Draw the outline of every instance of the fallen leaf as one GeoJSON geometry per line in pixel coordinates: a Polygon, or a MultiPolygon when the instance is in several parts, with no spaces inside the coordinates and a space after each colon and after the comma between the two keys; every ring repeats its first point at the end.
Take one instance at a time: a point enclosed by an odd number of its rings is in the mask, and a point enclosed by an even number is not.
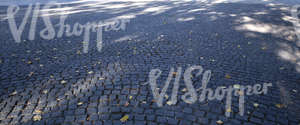
{"type": "Polygon", "coordinates": [[[250,42],[248,42],[248,45],[253,44],[250,42]]]}
{"type": "Polygon", "coordinates": [[[275,106],[278,108],[283,108],[285,106],[282,104],[276,104],[275,106]]]}
{"type": "Polygon", "coordinates": [[[93,71],[89,71],[88,74],[93,74],[94,72],[93,71]]]}
{"type": "Polygon", "coordinates": [[[188,90],[185,88],[184,88],[180,91],[185,92],[188,90]]]}
{"type": "Polygon", "coordinates": [[[264,50],[268,49],[265,47],[260,48],[263,50],[264,50]]]}
{"type": "Polygon", "coordinates": [[[231,76],[228,74],[226,74],[225,77],[227,79],[231,79],[231,76]]]}
{"type": "Polygon", "coordinates": [[[37,109],[33,112],[36,114],[41,114],[43,112],[39,109],[37,109]]]}
{"type": "Polygon", "coordinates": [[[240,89],[240,85],[238,84],[236,84],[232,86],[234,87],[232,88],[236,89],[240,89]]]}
{"type": "Polygon", "coordinates": [[[32,61],[28,61],[27,64],[32,64],[32,61]]]}
{"type": "Polygon", "coordinates": [[[48,92],[48,90],[43,90],[43,94],[47,94],[48,92]]]}
{"type": "Polygon", "coordinates": [[[238,45],[236,46],[239,48],[242,46],[238,45]]]}
{"type": "Polygon", "coordinates": [[[43,67],[45,65],[41,64],[40,63],[40,67],[43,67]]]}
{"type": "Polygon", "coordinates": [[[123,116],[120,120],[121,122],[125,122],[129,119],[129,115],[127,115],[123,116]]]}
{"type": "Polygon", "coordinates": [[[130,101],[133,97],[131,96],[129,96],[130,101]]]}
{"type": "Polygon", "coordinates": [[[172,101],[167,101],[168,106],[169,105],[172,105],[172,101]]]}
{"type": "Polygon", "coordinates": [[[64,84],[68,82],[64,80],[63,80],[62,79],[61,84],[64,84]]]}
{"type": "Polygon", "coordinates": [[[79,106],[83,104],[83,102],[78,102],[77,105],[79,106]]]}
{"type": "Polygon", "coordinates": [[[11,95],[16,95],[17,93],[17,91],[15,91],[10,94],[11,95]]]}
{"type": "Polygon", "coordinates": [[[219,120],[215,122],[218,124],[223,124],[223,121],[219,120]]]}
{"type": "Polygon", "coordinates": [[[167,95],[165,95],[165,98],[168,99],[170,97],[167,95]]]}
{"type": "Polygon", "coordinates": [[[81,54],[81,51],[79,50],[75,53],[79,55],[81,54]]]}
{"type": "Polygon", "coordinates": [[[226,111],[227,112],[232,112],[231,108],[227,108],[226,111]]]}
{"type": "Polygon", "coordinates": [[[172,72],[173,75],[177,75],[177,72],[172,72]]]}
{"type": "Polygon", "coordinates": [[[293,89],[292,91],[295,93],[297,93],[297,90],[293,89]]]}
{"type": "Polygon", "coordinates": [[[255,106],[253,107],[257,107],[256,108],[260,105],[257,103],[252,104],[255,106]]]}
{"type": "Polygon", "coordinates": [[[129,102],[126,102],[124,105],[126,108],[129,104],[129,102]]]}
{"type": "Polygon", "coordinates": [[[31,77],[34,73],[35,72],[30,72],[28,76],[31,77]]]}
{"type": "Polygon", "coordinates": [[[42,119],[41,115],[36,115],[33,117],[33,121],[40,121],[42,119]]]}
{"type": "Polygon", "coordinates": [[[104,80],[106,78],[100,77],[99,80],[104,80]]]}

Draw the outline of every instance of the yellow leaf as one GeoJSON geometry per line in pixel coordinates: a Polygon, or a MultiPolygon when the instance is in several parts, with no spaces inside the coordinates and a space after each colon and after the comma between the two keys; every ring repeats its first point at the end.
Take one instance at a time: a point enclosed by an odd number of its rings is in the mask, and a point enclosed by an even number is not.
{"type": "Polygon", "coordinates": [[[32,62],[30,61],[28,61],[27,64],[32,64],[32,62]]]}
{"type": "Polygon", "coordinates": [[[168,106],[169,105],[172,105],[172,101],[167,101],[168,106]]]}
{"type": "Polygon", "coordinates": [[[41,114],[43,112],[39,109],[38,109],[33,112],[36,114],[41,114]]]}
{"type": "Polygon", "coordinates": [[[240,89],[240,85],[238,84],[236,84],[232,87],[235,89],[240,89]]]}
{"type": "Polygon", "coordinates": [[[83,102],[78,102],[77,105],[79,106],[83,104],[83,102]]]}
{"type": "Polygon", "coordinates": [[[168,99],[170,97],[167,95],[165,95],[165,98],[168,99]]]}
{"type": "Polygon", "coordinates": [[[226,74],[225,77],[226,79],[230,79],[232,77],[228,74],[226,74]]]}
{"type": "Polygon", "coordinates": [[[133,97],[131,96],[129,96],[130,101],[133,97]]]}
{"type": "Polygon", "coordinates": [[[218,124],[223,124],[223,121],[219,120],[215,122],[218,124]]]}
{"type": "Polygon", "coordinates": [[[232,112],[231,108],[227,108],[226,111],[227,112],[232,112]]]}
{"type": "Polygon", "coordinates": [[[94,72],[93,71],[89,71],[88,74],[93,74],[94,72]]]}
{"type": "Polygon", "coordinates": [[[129,119],[129,115],[127,115],[123,116],[120,120],[121,122],[125,122],[129,119]]]}
{"type": "Polygon", "coordinates": [[[242,46],[238,45],[236,46],[239,48],[242,46]]]}
{"type": "Polygon", "coordinates": [[[17,91],[15,91],[10,94],[11,95],[16,95],[17,93],[17,91]]]}
{"type": "Polygon", "coordinates": [[[258,107],[260,105],[257,103],[252,104],[255,106],[253,107],[258,107]]]}
{"type": "Polygon", "coordinates": [[[36,115],[33,117],[33,121],[40,121],[42,119],[41,115],[36,115]]]}
{"type": "Polygon", "coordinates": [[[282,104],[276,104],[275,106],[278,108],[283,108],[285,106],[282,104]]]}
{"type": "Polygon", "coordinates": [[[62,79],[61,84],[64,84],[68,82],[64,80],[63,80],[62,79]]]}
{"type": "Polygon", "coordinates": [[[180,91],[185,92],[188,90],[185,88],[180,91]]]}

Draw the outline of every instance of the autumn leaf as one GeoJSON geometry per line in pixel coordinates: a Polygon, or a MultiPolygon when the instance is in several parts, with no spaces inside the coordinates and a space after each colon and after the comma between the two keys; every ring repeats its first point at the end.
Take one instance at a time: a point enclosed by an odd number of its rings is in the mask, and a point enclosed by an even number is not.
{"type": "Polygon", "coordinates": [[[28,76],[31,77],[34,73],[35,72],[30,72],[28,76]]]}
{"type": "Polygon", "coordinates": [[[123,116],[120,120],[121,122],[125,122],[129,119],[129,115],[127,115],[123,116]]]}
{"type": "Polygon", "coordinates": [[[64,84],[68,82],[64,80],[63,80],[62,79],[61,84],[64,84]]]}
{"type": "Polygon", "coordinates": [[[17,91],[15,91],[10,94],[12,97],[12,95],[16,95],[17,93],[17,91]]]}
{"type": "Polygon", "coordinates": [[[79,106],[83,104],[83,102],[78,102],[77,105],[79,106]]]}
{"type": "Polygon", "coordinates": [[[240,85],[238,84],[236,84],[232,86],[234,87],[232,88],[236,89],[240,89],[240,85]]]}
{"type": "Polygon", "coordinates": [[[253,107],[257,107],[256,108],[260,105],[257,103],[252,104],[255,106],[253,107]]]}
{"type": "Polygon", "coordinates": [[[123,105],[126,107],[130,106],[129,105],[129,102],[127,102],[123,105]]]}
{"type": "Polygon", "coordinates": [[[39,109],[37,109],[33,112],[36,114],[41,114],[43,112],[39,109]]]}
{"type": "Polygon", "coordinates": [[[226,111],[227,112],[232,112],[231,108],[227,108],[226,111]]]}
{"type": "Polygon", "coordinates": [[[169,105],[172,105],[172,101],[167,101],[168,106],[169,105]]]}
{"type": "Polygon", "coordinates": [[[27,64],[32,64],[32,61],[28,61],[27,64]]]}
{"type": "Polygon", "coordinates": [[[134,96],[129,96],[130,101],[133,97],[134,96]]]}
{"type": "Polygon", "coordinates": [[[223,121],[219,120],[215,122],[218,124],[223,124],[223,121]]]}
{"type": "Polygon", "coordinates": [[[36,115],[33,117],[33,121],[40,121],[42,119],[41,115],[36,115]]]}
{"type": "Polygon", "coordinates": [[[285,106],[282,104],[276,104],[275,106],[278,108],[283,108],[285,106]]]}
{"type": "Polygon", "coordinates": [[[94,72],[93,71],[89,71],[88,74],[93,74],[94,72]]]}
{"type": "Polygon", "coordinates": [[[226,74],[225,77],[227,79],[231,79],[231,76],[228,74],[226,74]]]}

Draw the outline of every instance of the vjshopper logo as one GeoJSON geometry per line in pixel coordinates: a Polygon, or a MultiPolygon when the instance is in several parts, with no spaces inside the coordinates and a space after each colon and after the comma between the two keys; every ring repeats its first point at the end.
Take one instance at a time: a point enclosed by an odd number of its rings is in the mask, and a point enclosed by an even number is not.
{"type": "Polygon", "coordinates": [[[60,38],[63,36],[69,37],[74,36],[81,36],[83,33],[83,52],[88,53],[89,44],[90,40],[90,32],[96,32],[97,34],[96,43],[97,41],[97,50],[100,52],[103,46],[102,34],[103,30],[106,31],[112,31],[125,30],[126,24],[131,21],[128,19],[119,19],[104,21],[92,22],[88,22],[85,24],[75,23],[72,29],[69,24],[65,24],[65,20],[69,17],[67,12],[62,11],[61,5],[53,2],[44,5],[41,10],[41,6],[38,2],[33,9],[32,3],[28,6],[22,21],[18,27],[16,23],[15,16],[19,11],[20,7],[16,5],[12,5],[8,7],[7,12],[8,24],[14,39],[18,43],[22,42],[21,41],[22,34],[29,18],[30,14],[33,14],[32,17],[30,26],[28,40],[35,40],[37,21],[40,16],[43,20],[44,25],[45,23],[45,28],[39,32],[40,37],[46,40],[50,40],[55,38],[60,38]],[[64,12],[60,16],[59,23],[55,25],[52,24],[50,17],[51,13],[48,13],[52,10],[58,10],[64,12]],[[55,30],[55,27],[58,27],[58,31],[55,30]]]}
{"type": "MultiPolygon", "coordinates": [[[[211,70],[204,71],[203,66],[192,66],[186,69],[183,75],[184,82],[187,89],[184,95],[181,96],[181,99],[186,103],[192,104],[199,100],[199,102],[209,101],[216,100],[220,101],[226,98],[225,105],[225,109],[226,109],[225,113],[226,117],[230,117],[230,113],[232,112],[231,104],[232,106],[232,96],[239,96],[239,113],[242,117],[244,115],[245,101],[245,96],[248,95],[248,96],[252,95],[267,94],[269,87],[272,87],[272,83],[254,84],[253,86],[249,85],[244,86],[242,85],[227,86],[229,87],[221,86],[217,87],[214,91],[210,88],[207,88],[207,84],[209,83],[211,76],[211,70]],[[194,88],[192,80],[193,77],[192,72],[196,70],[198,71],[195,77],[199,77],[202,73],[202,86],[197,89],[194,88]],[[201,91],[199,95],[198,91],[201,91]]],[[[150,85],[154,99],[159,107],[163,107],[163,100],[165,96],[169,86],[174,76],[175,76],[172,92],[171,99],[166,103],[169,105],[175,105],[177,102],[178,97],[177,97],[179,86],[179,82],[182,76],[181,77],[182,72],[182,68],[178,66],[177,72],[174,72],[174,68],[172,68],[164,85],[161,90],[157,86],[157,80],[160,76],[162,72],[160,69],[152,69],[149,74],[149,80],[148,82],[150,85]]]]}

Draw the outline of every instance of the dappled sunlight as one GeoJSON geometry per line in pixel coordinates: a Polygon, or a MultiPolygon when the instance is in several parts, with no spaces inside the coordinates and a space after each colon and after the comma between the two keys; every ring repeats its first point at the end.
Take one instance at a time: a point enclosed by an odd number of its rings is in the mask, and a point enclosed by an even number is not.
{"type": "Polygon", "coordinates": [[[300,73],[300,51],[298,47],[292,46],[288,44],[284,43],[279,43],[280,48],[278,49],[277,53],[280,58],[285,61],[287,61],[292,64],[296,66],[295,67],[296,71],[300,73]]]}
{"type": "Polygon", "coordinates": [[[294,27],[292,26],[288,26],[278,25],[270,23],[264,23],[260,21],[250,17],[245,16],[236,20],[235,22],[241,25],[236,26],[235,29],[239,31],[245,31],[263,34],[271,34],[275,37],[282,38],[289,41],[293,42],[297,41],[296,32],[295,34],[294,27]]]}

